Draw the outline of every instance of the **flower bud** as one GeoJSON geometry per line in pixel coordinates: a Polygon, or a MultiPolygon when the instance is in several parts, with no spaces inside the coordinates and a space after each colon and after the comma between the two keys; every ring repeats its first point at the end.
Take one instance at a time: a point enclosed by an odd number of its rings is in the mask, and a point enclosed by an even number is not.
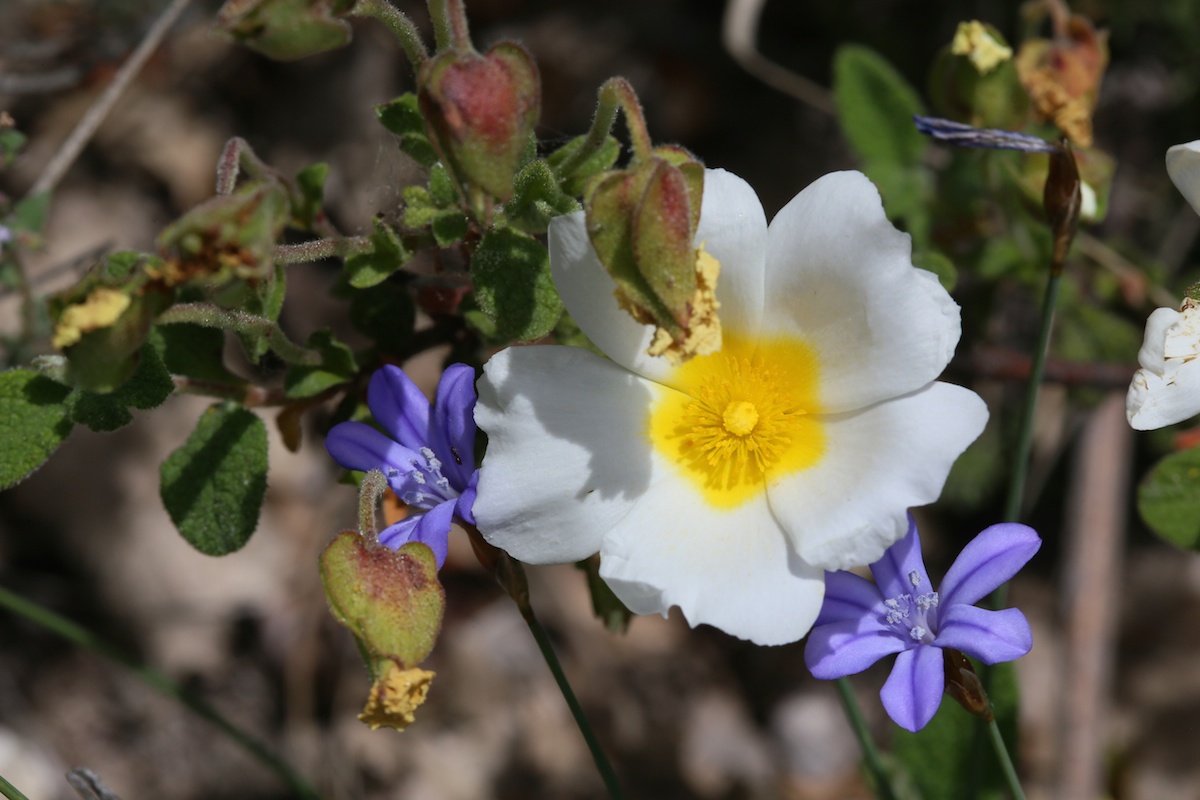
{"type": "Polygon", "coordinates": [[[1049,155],[1049,168],[1043,195],[1043,202],[1053,239],[1052,269],[1056,274],[1061,272],[1067,253],[1074,236],[1080,214],[1082,197],[1080,176],[1072,150],[1065,140],[1063,151],[1049,155]]]}
{"type": "Polygon", "coordinates": [[[949,648],[943,648],[946,693],[970,713],[989,721],[993,718],[990,700],[977,674],[969,661],[960,651],[949,648]]]}
{"type": "Polygon", "coordinates": [[[991,26],[976,22],[961,23],[953,41],[938,54],[931,69],[929,85],[931,99],[938,114],[985,128],[1015,129],[1021,127],[1028,112],[1029,100],[1017,77],[1012,61],[1012,51],[1000,33],[991,26]]]}
{"type": "Polygon", "coordinates": [[[348,10],[349,3],[344,0],[228,0],[217,15],[216,29],[230,38],[270,58],[285,61],[298,59],[346,45],[351,39],[351,29],[347,22],[336,18],[334,14],[348,10]]]}
{"type": "Polygon", "coordinates": [[[503,201],[512,197],[514,177],[529,147],[540,111],[540,79],[535,62],[524,48],[513,42],[500,42],[481,55],[473,51],[447,50],[424,63],[418,77],[420,106],[429,129],[430,137],[441,158],[463,188],[474,186],[503,201]]]}
{"type": "Polygon", "coordinates": [[[662,355],[676,363],[720,349],[721,341],[715,287],[720,264],[696,246],[695,239],[700,213],[704,175],[702,165],[681,148],[659,147],[627,169],[600,173],[589,182],[584,199],[589,238],[598,258],[615,281],[617,301],[636,321],[657,326],[649,355],[662,355]]]}

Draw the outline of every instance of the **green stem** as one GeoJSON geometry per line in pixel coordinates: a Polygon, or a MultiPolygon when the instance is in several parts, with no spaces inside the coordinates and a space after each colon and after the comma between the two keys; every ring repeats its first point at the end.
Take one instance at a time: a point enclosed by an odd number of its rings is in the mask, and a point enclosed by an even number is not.
{"type": "Polygon", "coordinates": [[[303,243],[286,245],[275,245],[272,254],[272,258],[275,263],[290,264],[311,262],[333,257],[343,258],[372,251],[373,246],[369,238],[361,236],[319,239],[303,243]]]}
{"type": "MultiPolygon", "coordinates": [[[[1021,413],[1017,447],[1013,456],[1013,464],[1004,513],[1004,522],[1017,522],[1021,516],[1037,402],[1044,373],[1062,274],[1052,271],[1049,276],[1043,301],[1040,331],[1033,356],[1024,403],[1021,413]]],[[[997,589],[991,597],[992,608],[1001,607],[1007,598],[1007,583],[997,589]]]]}
{"type": "Polygon", "coordinates": [[[29,800],[27,797],[1,775],[0,776],[0,793],[9,800],[29,800]]]}
{"type": "Polygon", "coordinates": [[[428,7],[434,28],[436,48],[439,53],[451,48],[463,52],[469,52],[473,50],[470,39],[465,9],[462,0],[430,0],[428,7]]]}
{"type": "Polygon", "coordinates": [[[615,77],[608,80],[601,88],[601,93],[609,92],[620,105],[623,111],[627,128],[630,134],[635,162],[649,156],[653,148],[642,106],[631,84],[625,78],[615,77]]]}
{"type": "Polygon", "coordinates": [[[598,94],[597,106],[590,129],[586,138],[577,151],[573,154],[560,166],[559,175],[567,178],[602,147],[611,131],[620,105],[614,82],[625,80],[620,78],[612,78],[600,87],[598,94]]]}
{"type": "Polygon", "coordinates": [[[1014,765],[995,719],[988,721],[988,731],[996,754],[1009,787],[1013,800],[1025,800],[1025,795],[1022,788],[1014,765]]]}
{"type": "Polygon", "coordinates": [[[840,678],[835,681],[847,717],[860,746],[866,765],[874,780],[877,794],[881,800],[896,800],[896,796],[891,786],[890,780],[848,679],[840,678]]]}
{"type": "Polygon", "coordinates": [[[218,162],[216,190],[216,195],[228,195],[232,193],[236,185],[238,178],[243,170],[253,178],[272,176],[278,177],[278,173],[258,157],[246,140],[240,137],[233,137],[227,142],[218,162]]]}
{"type": "MultiPolygon", "coordinates": [[[[45,608],[0,587],[0,605],[72,643],[90,650],[130,670],[149,686],[178,701],[200,717],[209,722],[283,780],[297,796],[309,800],[319,800],[320,796],[314,787],[265,745],[224,717],[211,706],[183,689],[161,673],[137,662],[131,657],[85,629],[45,608]]],[[[7,797],[23,797],[18,793],[7,797]]]]}
{"type": "Polygon", "coordinates": [[[596,766],[612,800],[623,800],[624,795],[615,773],[581,706],[578,701],[559,662],[549,639],[528,602],[522,603],[518,600],[518,605],[543,657],[551,671],[578,727],[591,753],[596,766]]]}
{"type": "Polygon", "coordinates": [[[359,0],[350,13],[352,16],[371,17],[383,23],[396,36],[410,63],[415,74],[429,57],[419,32],[410,19],[387,0],[359,0]]]}
{"type": "Polygon", "coordinates": [[[274,321],[242,311],[223,309],[212,305],[200,303],[182,303],[170,307],[156,318],[156,324],[169,324],[188,323],[246,334],[264,336],[272,350],[282,359],[290,364],[306,366],[319,366],[323,361],[321,353],[296,344],[289,339],[274,321]]]}

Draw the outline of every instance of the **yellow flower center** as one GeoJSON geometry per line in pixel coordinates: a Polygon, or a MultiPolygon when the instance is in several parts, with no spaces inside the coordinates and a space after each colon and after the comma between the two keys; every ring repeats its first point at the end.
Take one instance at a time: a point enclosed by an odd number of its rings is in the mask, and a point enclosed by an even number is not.
{"type": "Polygon", "coordinates": [[[726,330],[721,352],[692,359],[672,373],[672,383],[682,391],[665,390],[651,409],[648,433],[653,446],[701,490],[709,504],[719,508],[734,508],[762,492],[768,478],[813,467],[825,450],[825,434],[819,418],[818,383],[819,363],[814,349],[799,338],[785,337],[751,340],[726,330]]]}

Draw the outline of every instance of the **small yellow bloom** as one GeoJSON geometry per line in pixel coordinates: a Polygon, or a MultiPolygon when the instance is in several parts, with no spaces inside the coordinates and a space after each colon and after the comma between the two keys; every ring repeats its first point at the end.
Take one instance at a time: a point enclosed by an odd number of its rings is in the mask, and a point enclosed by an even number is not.
{"type": "Polygon", "coordinates": [[[67,307],[63,312],[55,328],[52,345],[60,350],[78,342],[84,334],[110,326],[117,321],[130,305],[131,301],[129,296],[121,292],[105,288],[99,288],[92,291],[82,303],[67,307]]]}
{"type": "Polygon", "coordinates": [[[999,41],[989,32],[984,24],[978,21],[960,22],[951,46],[951,54],[967,56],[980,75],[986,75],[1013,56],[1013,50],[999,41]]]}
{"type": "Polygon", "coordinates": [[[388,666],[372,686],[366,705],[357,718],[374,730],[386,726],[402,731],[415,720],[414,711],[425,702],[435,672],[417,668],[401,669],[395,661],[388,661],[388,666]]]}

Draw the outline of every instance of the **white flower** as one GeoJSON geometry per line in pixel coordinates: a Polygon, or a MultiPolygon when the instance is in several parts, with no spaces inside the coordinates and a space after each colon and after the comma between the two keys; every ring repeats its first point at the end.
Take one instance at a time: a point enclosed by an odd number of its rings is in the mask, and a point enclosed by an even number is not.
{"type": "MultiPolygon", "coordinates": [[[[1200,413],[1200,306],[1190,298],[1183,301],[1180,311],[1162,307],[1151,313],[1147,321],[1143,344],[1137,357],[1141,368],[1134,375],[1126,399],[1127,420],[1135,430],[1153,430],[1182,421],[1200,413]]],[[[1166,167],[1171,180],[1196,211],[1200,214],[1200,140],[1168,148],[1166,156],[1166,167]]]]}
{"type": "Polygon", "coordinates": [[[476,419],[489,438],[473,512],[486,539],[526,563],[572,562],[600,552],[600,573],[621,600],[637,613],[664,613],[678,605],[691,625],[706,623],[762,645],[796,641],[809,630],[822,605],[825,570],[872,562],[908,530],[907,508],[936,500],[955,457],[983,430],[987,408],[972,391],[933,380],[943,371],[960,336],[959,309],[932,274],[912,267],[910,239],[887,222],[876,188],[859,172],[823,176],[790,202],[768,227],[759,199],[743,180],[722,170],[707,170],[696,245],[722,264],[717,289],[724,340],[721,351],[677,367],[645,353],[654,331],[618,309],[611,280],[589,244],[582,213],[554,219],[549,234],[552,271],[568,311],[609,360],[572,346],[511,347],[491,357],[480,383],[476,419]]]}

